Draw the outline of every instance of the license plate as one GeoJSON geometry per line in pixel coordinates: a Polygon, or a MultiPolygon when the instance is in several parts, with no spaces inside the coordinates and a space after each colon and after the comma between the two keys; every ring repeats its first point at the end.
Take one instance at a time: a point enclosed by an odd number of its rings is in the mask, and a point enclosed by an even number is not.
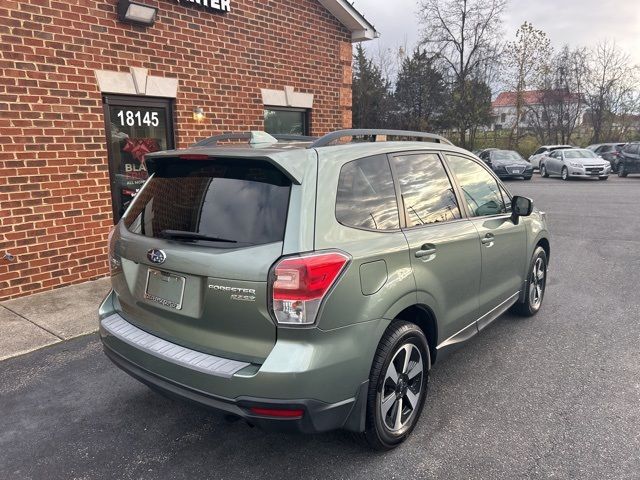
{"type": "Polygon", "coordinates": [[[147,300],[157,303],[166,307],[178,310],[182,308],[185,286],[185,277],[180,276],[154,269],[149,269],[148,272],[144,296],[147,300]]]}
{"type": "Polygon", "coordinates": [[[513,169],[513,173],[521,173],[521,170],[519,169],[513,169]]]}

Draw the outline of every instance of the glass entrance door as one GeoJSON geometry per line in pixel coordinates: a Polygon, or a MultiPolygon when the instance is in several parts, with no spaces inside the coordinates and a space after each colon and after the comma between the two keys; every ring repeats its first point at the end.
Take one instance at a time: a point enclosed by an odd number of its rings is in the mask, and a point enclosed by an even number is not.
{"type": "Polygon", "coordinates": [[[104,100],[105,117],[114,220],[118,221],[148,177],[145,161],[145,154],[175,148],[173,125],[173,102],[167,99],[152,99],[144,97],[128,97],[106,96],[104,100]]]}

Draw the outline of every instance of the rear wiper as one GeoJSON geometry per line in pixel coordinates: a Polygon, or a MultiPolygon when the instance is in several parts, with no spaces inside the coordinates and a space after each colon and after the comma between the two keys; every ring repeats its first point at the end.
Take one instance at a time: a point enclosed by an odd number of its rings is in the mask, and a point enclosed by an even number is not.
{"type": "Polygon", "coordinates": [[[162,238],[176,239],[199,240],[219,242],[228,243],[239,243],[235,240],[212,236],[192,232],[176,230],[164,230],[159,233],[162,238]]]}

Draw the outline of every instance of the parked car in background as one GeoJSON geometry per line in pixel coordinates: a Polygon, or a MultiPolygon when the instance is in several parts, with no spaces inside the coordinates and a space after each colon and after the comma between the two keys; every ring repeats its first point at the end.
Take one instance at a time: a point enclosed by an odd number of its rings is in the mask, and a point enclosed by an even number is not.
{"type": "Polygon", "coordinates": [[[621,150],[627,144],[623,142],[624,143],[609,143],[597,144],[591,145],[586,148],[592,151],[606,160],[610,162],[613,173],[617,172],[618,163],[621,156],[621,150]]]}
{"type": "Polygon", "coordinates": [[[483,160],[494,172],[500,179],[515,178],[523,178],[526,180],[531,180],[533,173],[533,166],[517,152],[510,150],[489,149],[480,153],[479,158],[483,160]]]}
{"type": "Polygon", "coordinates": [[[632,142],[625,145],[618,160],[618,167],[617,172],[619,177],[625,177],[629,174],[640,173],[640,142],[632,142]]]}
{"type": "Polygon", "coordinates": [[[611,171],[611,167],[610,163],[597,155],[593,151],[586,149],[570,148],[572,149],[561,149],[550,152],[547,156],[543,157],[540,163],[540,172],[541,176],[546,177],[553,175],[560,175],[563,180],[568,180],[572,177],[592,177],[601,180],[607,180],[611,171]]]}
{"type": "Polygon", "coordinates": [[[567,145],[548,145],[546,146],[541,146],[529,157],[528,161],[530,162],[534,169],[539,169],[540,164],[540,160],[551,152],[556,150],[563,149],[569,149],[574,147],[567,145]]]}
{"type": "Polygon", "coordinates": [[[389,450],[405,440],[416,425],[425,402],[430,368],[446,348],[468,340],[510,309],[522,316],[534,316],[543,305],[550,247],[545,214],[534,209],[531,199],[512,195],[482,161],[437,135],[381,130],[345,130],[308,142],[282,142],[262,132],[220,135],[199,143],[197,147],[147,155],[146,166],[152,175],[110,235],[109,252],[112,289],[100,308],[100,335],[106,354],[117,366],[154,389],[211,407],[267,428],[313,433],[342,428],[360,433],[374,449],[389,450]],[[382,136],[425,138],[432,142],[374,142],[335,144],[343,138],[374,138],[382,136]],[[250,143],[219,146],[218,142],[246,138],[250,143]]]}

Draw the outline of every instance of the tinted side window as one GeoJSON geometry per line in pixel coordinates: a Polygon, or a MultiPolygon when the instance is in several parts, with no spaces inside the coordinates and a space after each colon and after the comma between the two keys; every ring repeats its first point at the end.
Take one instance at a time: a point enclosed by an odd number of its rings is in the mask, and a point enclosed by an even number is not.
{"type": "Polygon", "coordinates": [[[342,224],[353,227],[380,230],[388,230],[399,229],[399,218],[397,200],[390,167],[386,156],[376,156],[361,159],[347,163],[342,167],[339,179],[336,206],[336,218],[342,224]]]}
{"type": "Polygon", "coordinates": [[[487,216],[505,213],[507,212],[497,181],[480,165],[470,159],[453,155],[447,155],[448,162],[464,194],[465,199],[472,216],[487,216]]]}
{"type": "Polygon", "coordinates": [[[461,214],[453,188],[445,170],[438,155],[434,154],[414,154],[416,155],[397,156],[392,159],[396,171],[407,216],[407,227],[416,226],[453,220],[461,218],[461,214]]]}

